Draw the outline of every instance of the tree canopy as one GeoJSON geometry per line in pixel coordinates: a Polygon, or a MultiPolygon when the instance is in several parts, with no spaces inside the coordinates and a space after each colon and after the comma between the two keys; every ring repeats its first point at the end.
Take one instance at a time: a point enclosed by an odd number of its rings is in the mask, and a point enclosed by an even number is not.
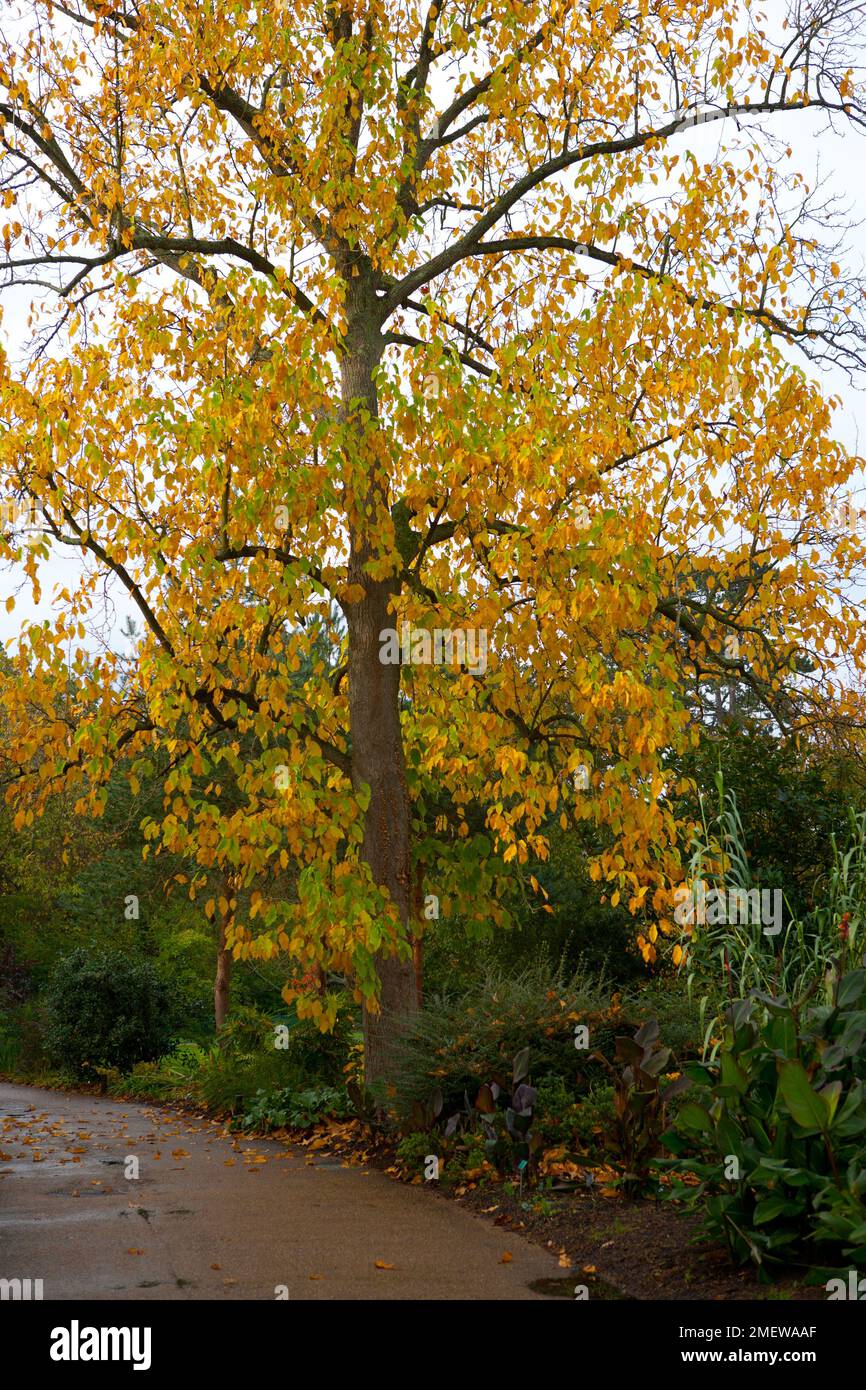
{"type": "MultiPolygon", "coordinates": [[[[663,906],[680,866],[663,758],[690,738],[689,684],[735,680],[789,729],[860,719],[864,635],[851,583],[864,546],[833,508],[857,464],[833,437],[833,407],[791,353],[856,371],[863,365],[862,287],[840,264],[838,210],[802,178],[795,145],[811,110],[858,130],[866,118],[844,4],[796,5],[783,22],[727,0],[482,0],[418,5],[397,0],[277,0],[259,8],[209,0],[55,3],[5,3],[0,59],[4,283],[34,300],[21,344],[2,361],[0,465],[6,498],[19,504],[0,549],[23,566],[35,594],[57,547],[82,553],[81,582],[65,591],[56,623],[26,623],[1,695],[18,824],[25,824],[60,786],[80,787],[79,811],[99,811],[113,766],[123,759],[133,786],[167,756],[162,813],[147,825],[150,840],[252,890],[227,943],[239,954],[288,953],[348,973],[367,1008],[368,1076],[386,1074],[397,1016],[412,1011],[411,943],[422,932],[418,882],[487,924],[497,922],[497,878],[508,863],[543,856],[550,818],[594,820],[609,837],[592,870],[632,909],[663,906]],[[126,592],[145,633],[132,657],[87,640],[88,615],[107,575],[126,592]],[[435,632],[465,635],[464,659],[433,661],[435,632]],[[301,866],[296,903],[268,890],[293,859],[301,866]],[[382,660],[384,632],[404,636],[400,661],[382,660]],[[720,136],[705,158],[692,131],[710,123],[720,136]]],[[[312,992],[299,1005],[327,1023],[328,1002],[312,992]]]]}

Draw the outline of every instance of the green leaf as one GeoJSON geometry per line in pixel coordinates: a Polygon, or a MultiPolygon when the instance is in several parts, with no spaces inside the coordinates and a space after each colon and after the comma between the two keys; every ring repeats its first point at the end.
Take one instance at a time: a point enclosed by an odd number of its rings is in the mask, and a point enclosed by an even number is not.
{"type": "Polygon", "coordinates": [[[741,1094],[745,1091],[748,1084],[748,1077],[733,1056],[727,1052],[723,1052],[721,1059],[721,1085],[731,1087],[741,1094]]]}
{"type": "Polygon", "coordinates": [[[780,1089],[787,1108],[794,1119],[803,1129],[825,1133],[829,1123],[829,1108],[823,1097],[812,1088],[804,1067],[799,1061],[789,1061],[783,1065],[780,1075],[780,1089]]]}
{"type": "Polygon", "coordinates": [[[705,1107],[693,1101],[686,1101],[677,1113],[677,1123],[685,1128],[701,1131],[713,1132],[713,1122],[709,1112],[705,1107]]]}
{"type": "Polygon", "coordinates": [[[836,1001],[837,1007],[841,1009],[850,1007],[860,1001],[866,988],[866,970],[860,969],[850,972],[843,977],[838,986],[836,1001]]]}
{"type": "Polygon", "coordinates": [[[818,1093],[826,1104],[828,1109],[829,1119],[829,1124],[832,1125],[836,1112],[840,1096],[842,1092],[842,1081],[836,1080],[821,1087],[818,1093]]]}
{"type": "Polygon", "coordinates": [[[774,1193],[756,1203],[754,1211],[754,1221],[756,1225],[762,1225],[774,1220],[780,1215],[794,1215],[801,1209],[802,1203],[791,1201],[783,1195],[778,1193],[774,1193]]]}

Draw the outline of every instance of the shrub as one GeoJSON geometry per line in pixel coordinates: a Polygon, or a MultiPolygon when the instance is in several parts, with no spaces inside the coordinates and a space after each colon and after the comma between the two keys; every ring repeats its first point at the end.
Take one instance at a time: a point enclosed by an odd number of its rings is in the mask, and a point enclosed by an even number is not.
{"type": "Polygon", "coordinates": [[[600,1161],[605,1155],[605,1140],[615,1120],[614,1087],[604,1082],[594,1081],[585,1095],[577,1096],[561,1077],[552,1077],[540,1083],[538,1090],[536,1127],[542,1150],[563,1149],[564,1155],[587,1156],[594,1161],[600,1161]]]}
{"type": "Polygon", "coordinates": [[[675,1179],[671,1192],[704,1215],[706,1235],[723,1239],[738,1262],[753,1261],[763,1275],[775,1266],[805,1261],[811,1268],[825,1254],[835,1267],[866,1262],[866,970],[858,969],[836,978],[831,1003],[800,1007],[762,995],[730,1006],[717,1064],[689,1064],[685,1070],[697,1086],[677,1114],[675,1125],[663,1142],[677,1157],[665,1165],[690,1176],[696,1186],[675,1179]]]}
{"type": "Polygon", "coordinates": [[[258,1092],[279,1092],[290,1086],[303,1086],[305,1082],[288,1060],[286,1052],[269,1046],[252,1053],[236,1053],[215,1047],[208,1053],[196,1079],[197,1089],[203,1101],[215,1111],[235,1113],[249,1107],[258,1092]]]}
{"type": "Polygon", "coordinates": [[[566,978],[543,962],[512,977],[489,968],[478,981],[459,995],[431,997],[413,1021],[404,1037],[393,1102],[400,1119],[418,1130],[417,1105],[425,1106],[438,1090],[445,1115],[464,1105],[465,1092],[474,1097],[481,1084],[496,1081],[505,1088],[511,1076],[513,1059],[527,1044],[531,1050],[534,1084],[560,1075],[578,1097],[600,1073],[599,1065],[588,1057],[591,1049],[611,1050],[618,1016],[603,982],[581,973],[566,978]],[[581,1023],[589,1028],[590,1050],[575,1050],[575,1029],[581,1023]]]}
{"type": "Polygon", "coordinates": [[[401,1139],[396,1148],[396,1157],[397,1161],[407,1174],[418,1175],[423,1175],[426,1159],[431,1153],[431,1136],[426,1132],[413,1131],[401,1139]]]}
{"type": "Polygon", "coordinates": [[[345,1118],[349,1113],[349,1103],[344,1090],[326,1086],[301,1089],[287,1088],[275,1092],[259,1091],[239,1123],[244,1129],[267,1130],[282,1128],[303,1129],[311,1127],[326,1117],[345,1118]]]}
{"type": "Polygon", "coordinates": [[[0,1070],[10,1075],[25,1076],[44,1074],[49,1068],[50,1060],[47,1053],[45,1040],[47,1026],[46,1011],[40,999],[34,998],[12,1007],[0,1016],[0,1070]]]}
{"type": "Polygon", "coordinates": [[[218,1044],[209,1051],[197,1078],[197,1087],[205,1103],[219,1111],[251,1113],[257,1106],[263,1118],[270,1103],[275,1113],[286,1109],[285,1095],[326,1089],[341,1093],[340,1110],[344,1109],[347,1073],[357,1041],[354,1011],[343,1003],[332,1033],[323,1034],[311,1020],[298,1020],[294,1012],[271,1016],[252,1006],[236,1006],[220,1034],[218,1044]],[[287,1046],[277,1045],[276,1027],[288,1029],[287,1046]]]}
{"type": "Polygon", "coordinates": [[[269,1015],[253,1006],[234,1004],[218,1036],[219,1048],[223,1055],[237,1058],[252,1057],[257,1053],[273,1047],[274,1024],[269,1015]]]}
{"type": "Polygon", "coordinates": [[[344,1086],[353,1050],[357,1045],[361,1036],[357,1010],[349,994],[339,996],[335,1022],[331,1031],[323,1033],[312,1019],[290,1020],[287,1058],[298,1073],[325,1086],[338,1087],[344,1086]]]}
{"type": "Polygon", "coordinates": [[[579,1129],[582,1106],[577,1103],[573,1088],[560,1076],[551,1076],[541,1081],[538,1087],[536,1128],[542,1150],[564,1146],[569,1148],[580,1142],[579,1129]]]}
{"type": "Polygon", "coordinates": [[[680,1060],[690,1056],[700,1058],[705,1026],[699,1004],[685,989],[681,977],[659,974],[644,981],[639,987],[624,991],[621,1000],[622,1016],[635,1028],[653,1020],[658,1022],[662,1038],[680,1060]]]}
{"type": "Polygon", "coordinates": [[[208,1060],[208,1052],[198,1044],[187,1042],[179,1042],[172,1051],[155,1062],[139,1062],[128,1075],[123,1076],[117,1073],[107,1086],[110,1093],[146,1099],[162,1099],[195,1097],[199,1075],[208,1060]]]}
{"type": "Polygon", "coordinates": [[[606,1151],[606,1137],[615,1121],[615,1091],[613,1086],[602,1083],[594,1083],[587,1094],[575,1108],[575,1137],[580,1144],[593,1157],[601,1159],[606,1151]]]}
{"type": "Polygon", "coordinates": [[[160,978],[150,962],[111,952],[91,952],[81,947],[60,961],[53,971],[46,999],[47,1011],[46,1047],[55,1062],[79,1078],[94,1078],[100,1068],[129,1069],[138,1062],[154,1060],[168,1049],[179,1001],[173,988],[160,978]]]}

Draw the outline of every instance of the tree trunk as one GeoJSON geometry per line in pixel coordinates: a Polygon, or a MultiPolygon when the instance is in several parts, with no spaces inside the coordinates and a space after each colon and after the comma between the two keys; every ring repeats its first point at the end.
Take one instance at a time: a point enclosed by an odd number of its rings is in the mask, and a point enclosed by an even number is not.
{"type": "Polygon", "coordinates": [[[229,1012],[231,971],[233,958],[231,949],[226,944],[227,930],[233,918],[232,900],[233,888],[231,881],[227,877],[224,889],[228,905],[227,910],[220,918],[219,938],[214,989],[214,1012],[215,1028],[217,1035],[221,1032],[229,1012]]]}
{"type": "MultiPolygon", "coordinates": [[[[408,933],[411,916],[411,881],[410,809],[399,715],[400,665],[382,664],[380,632],[397,624],[388,604],[400,589],[399,577],[373,581],[363,566],[374,555],[364,520],[372,520],[388,502],[379,478],[374,476],[372,457],[366,487],[361,483],[356,492],[356,515],[350,535],[349,583],[364,588],[365,598],[347,605],[349,702],[353,784],[370,786],[361,853],[377,885],[388,890],[408,933]]],[[[379,1013],[364,1009],[365,1079],[368,1085],[387,1083],[392,1076],[404,1023],[417,1008],[413,961],[382,950],[375,959],[381,985],[379,1013]]],[[[372,292],[362,279],[350,281],[349,326],[342,366],[342,418],[349,421],[359,400],[374,419],[379,410],[373,374],[381,354],[382,342],[375,319],[372,292]]]]}
{"type": "MultiPolygon", "coordinates": [[[[350,718],[352,738],[353,778],[356,788],[367,783],[371,793],[365,820],[362,853],[376,884],[387,889],[406,925],[410,920],[410,831],[409,808],[398,707],[400,666],[383,665],[379,660],[379,632],[394,621],[387,613],[387,591],[367,579],[368,598],[352,608],[349,643],[350,718]]],[[[382,952],[377,956],[377,968],[381,982],[380,1013],[364,1009],[365,1067],[366,1083],[387,1082],[392,1072],[402,1023],[414,1010],[416,1002],[413,962],[382,952]]]]}
{"type": "Polygon", "coordinates": [[[422,863],[417,863],[415,870],[415,895],[413,905],[413,917],[416,925],[413,940],[413,964],[417,1005],[420,1010],[423,1004],[423,929],[422,925],[424,901],[424,869],[422,863]]]}

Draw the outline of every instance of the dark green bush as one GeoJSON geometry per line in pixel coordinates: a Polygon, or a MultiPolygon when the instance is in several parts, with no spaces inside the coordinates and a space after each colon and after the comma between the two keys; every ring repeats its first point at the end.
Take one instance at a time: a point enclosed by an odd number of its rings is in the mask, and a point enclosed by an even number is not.
{"type": "Polygon", "coordinates": [[[219,1045],[211,1049],[202,1065],[197,1078],[198,1090],[207,1104],[218,1110],[251,1113],[256,1106],[263,1117],[269,1106],[280,1113],[286,1109],[286,1095],[314,1090],[338,1093],[345,1102],[348,1061],[358,1035],[354,1008],[345,1005],[338,1013],[334,1031],[324,1034],[310,1020],[298,1020],[294,1012],[271,1016],[252,1006],[236,1006],[219,1036],[219,1045]]]}
{"type": "Polygon", "coordinates": [[[578,1157],[585,1155],[594,1161],[601,1161],[605,1155],[605,1139],[615,1119],[613,1086],[603,1081],[594,1081],[586,1093],[576,1096],[574,1090],[560,1077],[549,1077],[539,1085],[536,1107],[536,1128],[541,1140],[541,1150],[564,1148],[566,1156],[578,1157]]]}
{"type": "Polygon", "coordinates": [[[78,949],[59,961],[52,974],[46,997],[47,1024],[45,1041],[50,1058],[59,1066],[79,1078],[93,1079],[100,1069],[128,1070],[139,1062],[153,1060],[168,1050],[181,1002],[172,986],[160,978],[151,962],[118,953],[78,949]]]}
{"type": "Polygon", "coordinates": [[[624,1019],[635,1028],[654,1019],[659,1023],[660,1036],[680,1061],[701,1055],[703,1037],[706,1027],[698,1002],[689,996],[682,976],[656,975],[624,991],[621,998],[621,1008],[624,1019]]]}

